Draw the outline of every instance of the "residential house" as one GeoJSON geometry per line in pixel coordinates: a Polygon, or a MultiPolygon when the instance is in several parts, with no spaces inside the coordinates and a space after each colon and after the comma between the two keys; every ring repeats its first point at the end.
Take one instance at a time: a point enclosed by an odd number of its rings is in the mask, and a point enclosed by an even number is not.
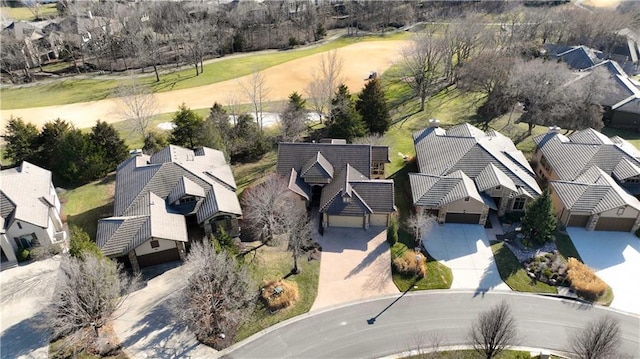
{"type": "Polygon", "coordinates": [[[221,229],[234,236],[240,235],[238,221],[242,213],[236,193],[236,184],[231,170],[222,152],[208,148],[200,148],[195,151],[172,145],[151,156],[141,154],[130,158],[117,166],[114,205],[114,216],[98,221],[97,243],[105,255],[119,260],[135,269],[175,260],[184,259],[186,243],[200,232],[200,236],[216,232],[221,229]]]}
{"type": "Polygon", "coordinates": [[[436,216],[439,223],[456,223],[485,224],[490,210],[496,211],[500,216],[513,211],[523,211],[527,203],[542,193],[536,181],[534,172],[523,153],[517,149],[509,138],[495,131],[484,132],[468,123],[464,123],[448,129],[440,128],[438,120],[430,120],[430,126],[413,134],[418,172],[409,174],[413,204],[418,211],[428,210],[436,216]]]}
{"type": "Polygon", "coordinates": [[[28,68],[36,67],[49,62],[58,58],[62,42],[58,33],[50,29],[51,25],[53,21],[49,20],[32,22],[24,21],[14,21],[2,30],[2,35],[13,37],[23,45],[22,52],[28,68]]]}
{"type": "Polygon", "coordinates": [[[560,129],[553,126],[548,133],[533,137],[537,147],[533,157],[537,174],[548,183],[557,216],[565,226],[585,227],[589,230],[634,231],[640,226],[640,203],[637,198],[640,194],[640,151],[627,141],[617,136],[610,138],[592,129],[586,129],[567,136],[559,133],[560,129]]]}
{"type": "Polygon", "coordinates": [[[0,171],[0,241],[2,252],[2,269],[6,268],[16,264],[15,252],[21,248],[29,249],[36,246],[44,246],[64,242],[67,236],[60,215],[61,205],[53,184],[51,172],[25,161],[20,166],[0,171]]]}
{"type": "Polygon", "coordinates": [[[361,144],[348,144],[343,140],[325,140],[320,143],[279,143],[276,173],[288,181],[289,189],[296,194],[301,201],[315,210],[316,205],[321,216],[322,227],[354,227],[367,229],[371,226],[387,226],[391,215],[395,210],[393,181],[384,179],[384,165],[389,162],[387,146],[377,146],[361,144]]]}

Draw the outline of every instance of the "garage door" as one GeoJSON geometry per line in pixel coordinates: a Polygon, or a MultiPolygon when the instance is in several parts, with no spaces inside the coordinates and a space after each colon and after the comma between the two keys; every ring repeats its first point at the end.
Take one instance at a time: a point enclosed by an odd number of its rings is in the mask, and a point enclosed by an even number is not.
{"type": "Polygon", "coordinates": [[[445,222],[450,223],[459,223],[474,224],[478,224],[480,220],[481,214],[454,213],[447,213],[446,217],[445,222]]]}
{"type": "Polygon", "coordinates": [[[145,255],[139,256],[137,258],[138,263],[141,268],[173,261],[180,260],[179,253],[177,248],[173,248],[168,250],[158,252],[145,255]]]}
{"type": "Polygon", "coordinates": [[[329,216],[329,227],[349,227],[362,228],[364,225],[364,217],[360,216],[329,216]]]}
{"type": "Polygon", "coordinates": [[[567,226],[570,227],[586,227],[589,221],[590,217],[589,215],[571,215],[568,222],[567,226]]]}
{"type": "Polygon", "coordinates": [[[596,225],[595,230],[604,231],[617,231],[630,232],[635,223],[636,218],[622,218],[600,217],[596,225]]]}
{"type": "Polygon", "coordinates": [[[370,217],[370,225],[373,226],[387,226],[388,222],[387,220],[388,218],[388,214],[372,214],[370,217]]]}

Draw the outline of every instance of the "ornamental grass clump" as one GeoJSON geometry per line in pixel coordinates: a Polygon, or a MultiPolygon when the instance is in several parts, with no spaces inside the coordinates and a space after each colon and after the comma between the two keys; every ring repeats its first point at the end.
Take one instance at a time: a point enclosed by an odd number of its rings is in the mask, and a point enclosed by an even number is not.
{"type": "Polygon", "coordinates": [[[595,300],[604,294],[608,287],[606,283],[596,276],[592,269],[591,269],[581,262],[574,258],[569,258],[567,265],[567,277],[571,284],[571,288],[573,288],[579,296],[583,297],[590,300],[595,300]]]}
{"type": "Polygon", "coordinates": [[[422,278],[426,276],[427,269],[426,264],[426,257],[419,252],[407,250],[400,256],[399,256],[393,260],[393,265],[397,272],[403,275],[408,276],[415,276],[419,278],[422,278]]]}
{"type": "Polygon", "coordinates": [[[299,292],[297,283],[283,280],[273,280],[262,283],[260,296],[266,307],[271,311],[277,311],[291,306],[299,300],[299,292]]]}

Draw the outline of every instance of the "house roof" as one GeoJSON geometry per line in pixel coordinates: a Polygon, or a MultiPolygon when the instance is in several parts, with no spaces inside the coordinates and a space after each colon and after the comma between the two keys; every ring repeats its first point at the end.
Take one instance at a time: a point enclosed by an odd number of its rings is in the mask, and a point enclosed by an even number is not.
{"type": "Polygon", "coordinates": [[[472,180],[462,171],[459,170],[444,176],[431,175],[420,173],[410,173],[409,178],[412,190],[413,205],[431,208],[438,208],[450,203],[469,197],[483,203],[484,201],[472,180]]]}
{"type": "Polygon", "coordinates": [[[324,157],[320,151],[313,157],[311,157],[303,167],[301,171],[300,176],[304,178],[307,177],[312,177],[329,179],[333,177],[334,173],[334,169],[330,162],[324,157]]]}
{"type": "MultiPolygon", "coordinates": [[[[290,174],[291,168],[295,169],[298,173],[302,174],[304,166],[312,159],[318,156],[318,152],[334,168],[344,168],[347,163],[364,175],[370,177],[371,173],[372,151],[373,146],[365,144],[346,144],[324,143],[280,143],[278,149],[278,155],[276,171],[282,177],[287,178],[290,174]]],[[[374,150],[381,152],[383,148],[387,148],[388,153],[388,147],[379,145],[380,149],[374,150]]]]}
{"type": "Polygon", "coordinates": [[[587,129],[575,133],[568,137],[555,132],[548,132],[533,138],[539,149],[561,180],[574,180],[592,166],[596,166],[608,174],[612,174],[622,159],[626,159],[636,166],[640,166],[640,162],[637,157],[637,150],[634,146],[620,138],[609,138],[592,129],[587,129]]]}
{"type": "Polygon", "coordinates": [[[420,173],[438,177],[442,177],[457,171],[461,171],[470,178],[477,181],[483,189],[487,189],[490,183],[505,177],[509,179],[504,185],[513,188],[522,188],[524,193],[532,198],[542,193],[535,179],[535,175],[523,153],[517,149],[511,140],[505,136],[495,131],[484,132],[467,123],[463,123],[447,130],[437,127],[431,127],[418,131],[413,134],[415,148],[420,173]],[[493,171],[493,177],[489,171],[493,171]],[[477,179],[482,174],[481,179],[477,179]]]}
{"type": "Polygon", "coordinates": [[[3,194],[2,199],[2,217],[6,220],[12,212],[14,219],[30,223],[43,228],[47,228],[49,224],[49,209],[56,204],[53,203],[55,194],[51,180],[51,172],[28,162],[23,161],[21,165],[13,168],[0,171],[0,190],[3,194]],[[4,207],[12,203],[14,211],[10,212],[4,207]]]}
{"type": "Polygon", "coordinates": [[[494,165],[490,163],[475,179],[475,183],[479,191],[482,192],[500,186],[506,187],[507,188],[514,192],[518,192],[518,189],[511,179],[503,172],[494,165]]]}
{"type": "Polygon", "coordinates": [[[622,188],[606,173],[596,166],[591,167],[573,181],[551,181],[550,183],[565,207],[570,210],[578,212],[599,213],[624,206],[630,206],[640,211],[640,201],[622,188]]]}
{"type": "Polygon", "coordinates": [[[311,200],[311,189],[309,185],[299,176],[296,170],[292,168],[288,184],[288,188],[295,193],[303,197],[307,201],[311,200]]]}
{"type": "Polygon", "coordinates": [[[395,210],[394,203],[394,192],[392,180],[372,180],[367,177],[349,164],[346,164],[344,168],[339,171],[331,182],[324,187],[321,194],[320,205],[319,211],[331,215],[356,215],[360,216],[365,214],[380,213],[390,213],[395,210]],[[347,201],[343,200],[347,197],[347,201]]]}

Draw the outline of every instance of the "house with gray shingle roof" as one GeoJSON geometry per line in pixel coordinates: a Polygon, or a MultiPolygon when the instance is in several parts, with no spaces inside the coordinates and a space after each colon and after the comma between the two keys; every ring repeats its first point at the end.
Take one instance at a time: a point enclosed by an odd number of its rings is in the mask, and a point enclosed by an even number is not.
{"type": "Polygon", "coordinates": [[[578,226],[593,230],[634,231],[640,226],[640,203],[637,198],[640,194],[640,151],[627,141],[617,136],[610,138],[592,129],[586,129],[567,136],[560,133],[558,127],[552,127],[548,133],[533,137],[537,147],[533,157],[537,174],[548,182],[557,216],[565,226],[578,226]]]}
{"type": "Polygon", "coordinates": [[[393,180],[384,180],[384,165],[389,162],[387,146],[375,146],[363,144],[347,144],[345,140],[324,140],[319,143],[279,143],[276,173],[287,180],[289,189],[294,193],[308,206],[317,207],[321,215],[323,227],[352,227],[367,228],[371,226],[388,226],[390,213],[395,213],[393,180]]]}
{"type": "Polygon", "coordinates": [[[15,252],[21,248],[29,249],[35,246],[59,243],[64,243],[67,237],[60,215],[61,205],[53,184],[51,172],[25,161],[20,166],[0,171],[0,241],[2,252],[2,269],[6,268],[16,264],[15,252]]]}
{"type": "Polygon", "coordinates": [[[170,145],[152,156],[140,155],[129,158],[117,167],[114,202],[114,216],[99,220],[96,241],[106,256],[119,259],[136,269],[173,260],[184,259],[184,244],[189,241],[188,223],[198,224],[204,230],[205,234],[214,233],[221,228],[236,237],[239,233],[238,219],[242,214],[236,191],[236,185],[231,169],[222,152],[208,148],[200,148],[194,151],[174,145],[170,145]]]}
{"type": "Polygon", "coordinates": [[[513,211],[522,211],[528,201],[541,194],[541,190],[535,179],[535,174],[522,152],[518,151],[510,139],[495,131],[484,132],[468,123],[464,123],[447,129],[441,128],[437,120],[430,120],[430,126],[413,134],[418,173],[409,174],[413,203],[417,210],[428,210],[437,216],[439,223],[447,222],[485,224],[489,210],[495,210],[501,215],[513,211]]]}

